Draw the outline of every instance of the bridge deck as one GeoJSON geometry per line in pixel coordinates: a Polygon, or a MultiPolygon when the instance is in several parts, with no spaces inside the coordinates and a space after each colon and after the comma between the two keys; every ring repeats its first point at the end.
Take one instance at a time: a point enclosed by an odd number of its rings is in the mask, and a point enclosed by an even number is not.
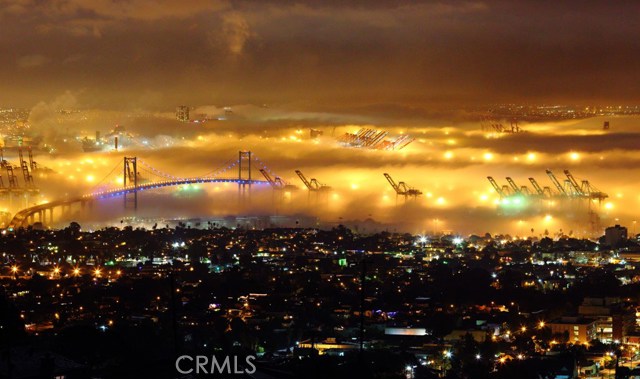
{"type": "Polygon", "coordinates": [[[183,179],[170,180],[141,184],[136,187],[132,186],[92,193],[68,199],[51,201],[47,203],[26,208],[16,213],[8,226],[10,228],[16,228],[24,225],[27,220],[34,214],[58,207],[95,200],[120,196],[134,192],[173,186],[203,183],[218,183],[255,184],[269,184],[264,180],[243,180],[228,178],[185,178],[183,179]]]}

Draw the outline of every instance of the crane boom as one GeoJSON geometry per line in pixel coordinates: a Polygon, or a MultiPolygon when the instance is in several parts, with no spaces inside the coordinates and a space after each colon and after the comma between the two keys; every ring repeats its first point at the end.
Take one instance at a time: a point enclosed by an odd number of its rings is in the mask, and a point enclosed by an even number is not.
{"type": "Polygon", "coordinates": [[[506,197],[505,193],[504,192],[501,188],[495,181],[493,177],[489,176],[487,178],[491,184],[494,189],[500,196],[502,198],[506,197]]]}
{"type": "Polygon", "coordinates": [[[278,187],[277,183],[276,183],[265,169],[260,169],[259,171],[265,178],[272,188],[276,188],[278,187]]]}
{"type": "Polygon", "coordinates": [[[543,196],[544,196],[544,192],[537,182],[533,177],[529,177],[531,178],[528,178],[538,195],[543,196]]]}
{"type": "Polygon", "coordinates": [[[295,170],[295,172],[301,180],[306,187],[307,187],[309,191],[313,191],[317,190],[317,187],[314,187],[312,183],[308,180],[300,170],[295,170]]]}
{"type": "Polygon", "coordinates": [[[33,160],[33,153],[31,147],[29,147],[28,152],[29,163],[31,168],[31,171],[34,172],[37,170],[37,162],[33,160]]]}
{"type": "Polygon", "coordinates": [[[405,196],[405,200],[408,197],[414,197],[416,198],[423,194],[420,190],[413,188],[408,185],[403,181],[396,183],[388,173],[383,174],[396,193],[396,195],[401,195],[405,196]]]}
{"type": "Polygon", "coordinates": [[[403,192],[388,173],[383,173],[384,176],[395,191],[398,194],[404,194],[403,192]]]}
{"type": "Polygon", "coordinates": [[[33,178],[30,172],[29,171],[29,167],[28,163],[24,160],[22,149],[18,149],[19,155],[20,165],[22,170],[24,182],[26,187],[33,187],[33,178]]]}
{"type": "Polygon", "coordinates": [[[570,172],[569,170],[564,170],[564,173],[568,179],[569,183],[575,192],[576,194],[581,196],[585,194],[584,193],[578,184],[576,180],[570,172]]]}
{"type": "Polygon", "coordinates": [[[511,177],[506,177],[506,179],[509,184],[516,194],[517,193],[521,193],[521,191],[519,187],[516,184],[511,177]]]}
{"type": "Polygon", "coordinates": [[[567,195],[567,193],[561,184],[560,184],[558,180],[552,172],[551,170],[547,169],[546,172],[549,177],[556,188],[561,195],[567,195]]]}

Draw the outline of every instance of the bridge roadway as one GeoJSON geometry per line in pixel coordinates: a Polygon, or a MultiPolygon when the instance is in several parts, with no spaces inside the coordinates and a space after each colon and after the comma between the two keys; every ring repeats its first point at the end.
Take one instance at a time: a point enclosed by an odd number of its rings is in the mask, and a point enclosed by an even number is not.
{"type": "Polygon", "coordinates": [[[39,221],[44,222],[46,217],[46,211],[50,212],[50,219],[53,223],[53,209],[58,207],[62,208],[69,207],[73,204],[80,203],[82,207],[93,202],[95,200],[121,196],[135,192],[173,186],[203,183],[235,183],[240,185],[269,184],[266,180],[251,180],[224,178],[183,178],[179,179],[162,181],[141,184],[136,187],[130,186],[92,193],[73,198],[62,200],[57,200],[42,204],[26,208],[16,213],[7,228],[16,228],[23,227],[35,221],[35,216],[39,215],[39,221]]]}

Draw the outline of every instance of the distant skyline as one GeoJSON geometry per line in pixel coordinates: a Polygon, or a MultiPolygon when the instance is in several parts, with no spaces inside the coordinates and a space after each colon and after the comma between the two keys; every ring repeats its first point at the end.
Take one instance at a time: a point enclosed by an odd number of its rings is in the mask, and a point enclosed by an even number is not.
{"type": "Polygon", "coordinates": [[[291,103],[311,107],[348,107],[375,104],[399,104],[408,106],[457,105],[498,102],[640,103],[640,74],[636,68],[640,53],[640,3],[633,1],[604,2],[498,1],[238,1],[194,0],[189,1],[33,0],[0,0],[0,82],[0,106],[30,107],[41,101],[50,101],[69,91],[77,98],[79,106],[105,108],[169,108],[179,104],[291,103]]]}

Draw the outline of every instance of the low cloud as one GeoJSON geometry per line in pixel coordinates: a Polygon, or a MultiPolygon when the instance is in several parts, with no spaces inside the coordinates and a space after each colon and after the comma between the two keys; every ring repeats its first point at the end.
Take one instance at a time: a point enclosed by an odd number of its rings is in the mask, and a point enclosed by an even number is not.
{"type": "Polygon", "coordinates": [[[242,54],[246,43],[254,35],[247,21],[241,13],[235,12],[225,13],[223,17],[222,30],[222,36],[229,52],[235,56],[238,56],[242,54]]]}

